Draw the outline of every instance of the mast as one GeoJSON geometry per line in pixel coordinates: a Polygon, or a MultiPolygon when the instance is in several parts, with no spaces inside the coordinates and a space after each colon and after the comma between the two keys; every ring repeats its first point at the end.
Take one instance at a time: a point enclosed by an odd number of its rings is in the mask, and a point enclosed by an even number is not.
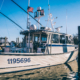
{"type": "MultiPolygon", "coordinates": [[[[28,51],[30,54],[30,27],[29,16],[29,12],[27,11],[28,12],[27,19],[27,29],[29,29],[28,41],[29,45],[28,51]]],[[[30,7],[30,0],[28,0],[28,7],[30,7]]]]}
{"type": "MultiPolygon", "coordinates": [[[[52,14],[50,13],[50,9],[49,0],[48,1],[48,14],[49,12],[48,16],[48,20],[46,20],[48,25],[49,20],[51,22],[51,26],[53,31],[54,31],[54,29],[53,25],[55,25],[55,23],[53,24],[54,17],[52,20],[51,17],[52,19],[52,14]]],[[[47,25],[46,24],[46,26],[47,26],[47,25]]]]}
{"type": "MultiPolygon", "coordinates": [[[[26,13],[28,13],[27,18],[27,28],[28,30],[30,26],[29,17],[29,12],[26,13]]],[[[28,8],[30,5],[30,0],[28,0],[28,8]]]]}

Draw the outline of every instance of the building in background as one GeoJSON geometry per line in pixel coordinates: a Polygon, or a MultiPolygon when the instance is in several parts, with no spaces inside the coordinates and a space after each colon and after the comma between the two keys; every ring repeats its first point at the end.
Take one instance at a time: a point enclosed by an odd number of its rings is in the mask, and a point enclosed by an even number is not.
{"type": "Polygon", "coordinates": [[[2,47],[9,46],[8,38],[6,37],[0,37],[0,46],[2,47]]]}
{"type": "Polygon", "coordinates": [[[1,49],[0,50],[3,52],[9,52],[10,50],[10,46],[8,40],[8,38],[6,37],[0,37],[0,47],[1,49]]]}

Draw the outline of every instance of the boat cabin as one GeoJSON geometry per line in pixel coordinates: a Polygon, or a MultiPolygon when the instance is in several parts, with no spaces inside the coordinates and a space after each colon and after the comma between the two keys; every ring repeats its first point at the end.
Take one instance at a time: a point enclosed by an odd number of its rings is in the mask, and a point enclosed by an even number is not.
{"type": "Polygon", "coordinates": [[[48,45],[49,47],[53,44],[58,45],[64,44],[62,45],[69,44],[73,44],[73,40],[71,35],[68,35],[63,33],[59,33],[47,30],[28,30],[24,31],[21,31],[20,34],[25,35],[23,41],[23,47],[27,48],[24,50],[28,52],[29,52],[29,48],[30,50],[30,52],[37,52],[35,53],[45,52],[45,50],[47,47],[48,45]]]}

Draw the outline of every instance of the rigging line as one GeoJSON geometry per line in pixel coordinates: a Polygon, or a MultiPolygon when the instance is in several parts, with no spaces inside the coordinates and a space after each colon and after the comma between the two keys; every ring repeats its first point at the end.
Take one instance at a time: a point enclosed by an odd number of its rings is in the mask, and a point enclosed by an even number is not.
{"type": "Polygon", "coordinates": [[[10,39],[10,36],[9,31],[7,25],[8,27],[6,20],[5,21],[5,25],[6,23],[7,31],[10,39]]]}
{"type": "Polygon", "coordinates": [[[1,12],[0,11],[1,14],[11,21],[15,24],[20,28],[23,30],[24,30],[24,29],[12,20],[1,12]]]}
{"type": "Polygon", "coordinates": [[[4,2],[4,0],[3,0],[1,5],[0,10],[1,11],[2,6],[4,2]]]}
{"type": "MultiPolygon", "coordinates": [[[[5,3],[5,7],[10,11],[8,12],[11,12],[10,7],[9,9],[5,3]]],[[[16,22],[17,22],[19,21],[15,18],[14,14],[13,16],[16,22]]],[[[17,30],[20,30],[17,28],[16,26],[17,30]]]]}
{"type": "Polygon", "coordinates": [[[35,19],[35,18],[22,8],[22,7],[12,0],[10,0],[14,3],[25,12],[37,22],[42,26],[42,24],[35,19]]]}

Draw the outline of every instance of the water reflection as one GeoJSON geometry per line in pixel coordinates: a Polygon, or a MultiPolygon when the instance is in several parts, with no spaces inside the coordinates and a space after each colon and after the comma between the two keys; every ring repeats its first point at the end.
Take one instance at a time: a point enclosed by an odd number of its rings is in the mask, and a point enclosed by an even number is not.
{"type": "Polygon", "coordinates": [[[78,67],[76,59],[75,61],[71,62],[67,64],[63,64],[61,65],[48,67],[34,70],[28,71],[19,72],[6,74],[0,74],[0,80],[77,80],[78,79],[77,75],[78,67]]]}

